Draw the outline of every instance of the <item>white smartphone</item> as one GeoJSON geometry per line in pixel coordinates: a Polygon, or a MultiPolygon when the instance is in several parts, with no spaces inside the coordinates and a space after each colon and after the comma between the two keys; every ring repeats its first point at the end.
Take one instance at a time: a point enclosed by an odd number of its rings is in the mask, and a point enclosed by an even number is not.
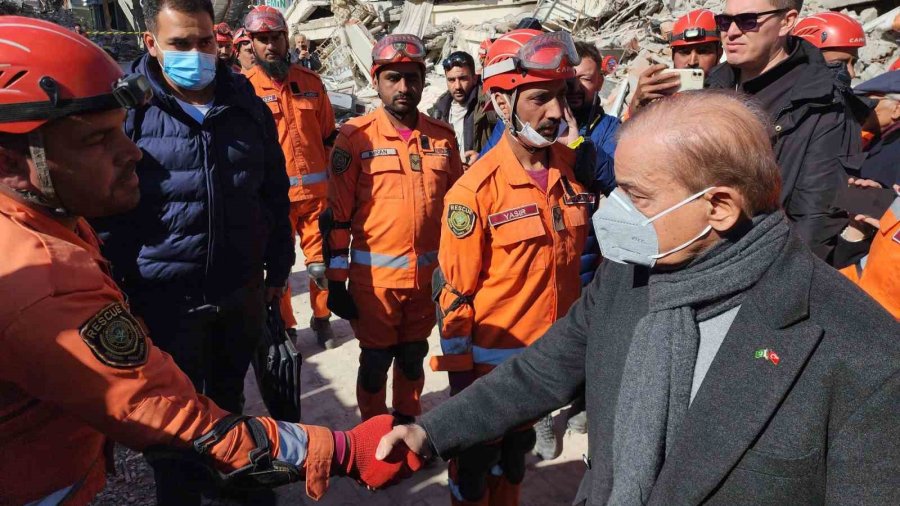
{"type": "Polygon", "coordinates": [[[704,86],[705,75],[703,69],[664,69],[659,73],[666,74],[676,74],[680,75],[681,84],[677,91],[679,92],[683,91],[702,90],[704,86]]]}

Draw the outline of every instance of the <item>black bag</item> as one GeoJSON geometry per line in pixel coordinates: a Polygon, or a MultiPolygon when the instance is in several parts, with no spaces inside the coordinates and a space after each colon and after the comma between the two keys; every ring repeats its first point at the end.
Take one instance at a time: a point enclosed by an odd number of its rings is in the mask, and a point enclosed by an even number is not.
{"type": "Polygon", "coordinates": [[[264,404],[273,418],[294,423],[299,422],[301,414],[300,397],[300,371],[302,358],[286,331],[277,305],[268,306],[267,322],[253,359],[253,366],[264,404]]]}

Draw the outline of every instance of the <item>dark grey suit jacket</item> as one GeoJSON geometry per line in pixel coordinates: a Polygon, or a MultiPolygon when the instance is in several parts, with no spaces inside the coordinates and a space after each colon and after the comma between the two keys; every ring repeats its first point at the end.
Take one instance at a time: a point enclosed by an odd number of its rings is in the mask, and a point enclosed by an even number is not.
{"type": "MultiPolygon", "coordinates": [[[[835,504],[900,504],[900,325],[890,315],[832,268],[818,260],[793,235],[786,248],[744,301],[695,398],[650,496],[649,505],[736,504],[772,505],[835,504]],[[753,356],[756,349],[774,349],[782,360],[776,365],[753,356]]],[[[615,409],[623,370],[634,327],[647,310],[647,270],[606,262],[573,308],[533,346],[420,419],[436,449],[445,458],[475,443],[500,436],[505,430],[570,403],[580,385],[585,382],[589,432],[589,465],[575,503],[605,505],[612,485],[612,447],[615,409]]]]}

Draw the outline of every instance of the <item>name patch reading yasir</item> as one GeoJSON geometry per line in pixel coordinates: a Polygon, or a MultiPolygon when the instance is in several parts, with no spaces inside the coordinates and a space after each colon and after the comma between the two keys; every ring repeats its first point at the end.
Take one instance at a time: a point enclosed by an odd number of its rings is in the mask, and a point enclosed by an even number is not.
{"type": "Polygon", "coordinates": [[[381,156],[386,156],[397,155],[397,150],[394,148],[380,148],[361,152],[360,157],[362,159],[368,159],[381,156]]]}
{"type": "Polygon", "coordinates": [[[83,340],[102,363],[115,368],[132,368],[145,364],[148,358],[148,348],[144,331],[138,322],[121,303],[112,303],[100,310],[81,327],[80,334],[83,340]]]}
{"type": "Polygon", "coordinates": [[[539,215],[539,213],[537,204],[532,203],[519,207],[499,212],[488,216],[489,223],[495,228],[502,224],[521,219],[526,217],[539,215]]]}

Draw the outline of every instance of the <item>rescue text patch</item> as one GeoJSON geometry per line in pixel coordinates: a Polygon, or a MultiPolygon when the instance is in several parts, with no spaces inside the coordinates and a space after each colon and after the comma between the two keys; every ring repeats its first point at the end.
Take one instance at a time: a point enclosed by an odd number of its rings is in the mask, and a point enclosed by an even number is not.
{"type": "Polygon", "coordinates": [[[148,350],[145,333],[139,323],[121,303],[112,303],[98,312],[81,327],[80,334],[85,343],[89,346],[96,358],[106,365],[117,368],[132,368],[145,364],[148,358],[148,350]]]}
{"type": "Polygon", "coordinates": [[[502,224],[531,216],[535,216],[539,214],[538,205],[533,203],[512,209],[502,211],[488,216],[488,221],[492,226],[497,227],[502,224]]]}
{"type": "Polygon", "coordinates": [[[275,95],[266,95],[268,96],[263,96],[261,97],[262,101],[266,103],[275,102],[277,101],[277,96],[275,95]]]}
{"type": "Polygon", "coordinates": [[[332,152],[332,156],[331,160],[332,170],[335,175],[339,175],[345,172],[348,168],[350,163],[351,157],[349,153],[340,148],[334,147],[332,152]]]}
{"type": "Polygon", "coordinates": [[[360,157],[362,159],[368,159],[380,156],[386,156],[397,155],[397,150],[394,148],[380,148],[361,152],[360,157]]]}
{"type": "Polygon", "coordinates": [[[447,219],[448,227],[455,237],[460,238],[466,237],[473,231],[476,217],[474,211],[465,205],[457,204],[448,204],[448,214],[447,219]]]}

